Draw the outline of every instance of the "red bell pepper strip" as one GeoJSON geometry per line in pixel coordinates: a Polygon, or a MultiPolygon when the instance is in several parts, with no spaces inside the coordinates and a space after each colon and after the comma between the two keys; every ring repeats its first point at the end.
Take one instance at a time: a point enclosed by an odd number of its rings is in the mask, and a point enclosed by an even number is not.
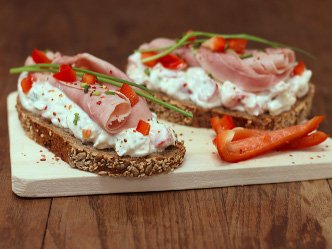
{"type": "Polygon", "coordinates": [[[229,115],[225,115],[221,118],[220,118],[216,116],[211,118],[210,120],[211,126],[215,131],[217,134],[222,130],[227,130],[235,128],[235,123],[234,125],[233,118],[229,115]]]}
{"type": "Polygon", "coordinates": [[[312,119],[307,122],[307,123],[269,132],[256,136],[250,137],[235,141],[231,141],[234,137],[235,132],[231,130],[225,130],[218,134],[217,135],[216,141],[218,152],[220,156],[224,161],[231,162],[237,162],[245,160],[261,155],[279,148],[286,144],[296,140],[305,136],[311,132],[318,128],[319,124],[324,120],[324,116],[317,116],[312,119]]]}
{"type": "Polygon", "coordinates": [[[132,87],[126,84],[123,84],[120,90],[120,92],[126,96],[129,100],[131,104],[131,106],[133,106],[137,104],[139,100],[139,98],[137,94],[135,92],[132,87]]]}
{"type": "Polygon", "coordinates": [[[60,66],[60,71],[57,73],[53,74],[53,77],[58,80],[66,82],[70,82],[71,83],[76,81],[76,71],[73,70],[71,66],[63,64],[63,65],[60,66]]]}
{"type": "Polygon", "coordinates": [[[185,67],[186,66],[186,62],[178,56],[174,54],[168,54],[162,57],[158,60],[165,68],[173,70],[177,70],[185,67]]]}
{"type": "Polygon", "coordinates": [[[147,136],[149,134],[150,128],[150,124],[142,120],[140,120],[137,125],[137,126],[136,130],[145,136],[147,136]]]}
{"type": "Polygon", "coordinates": [[[291,142],[279,148],[278,150],[284,151],[287,150],[297,150],[306,148],[314,146],[319,144],[325,141],[329,136],[329,135],[321,131],[316,131],[301,138],[297,140],[291,142]]]}
{"type": "Polygon", "coordinates": [[[33,49],[31,56],[33,60],[36,64],[43,63],[51,63],[51,61],[46,55],[43,51],[37,49],[33,49]]]}

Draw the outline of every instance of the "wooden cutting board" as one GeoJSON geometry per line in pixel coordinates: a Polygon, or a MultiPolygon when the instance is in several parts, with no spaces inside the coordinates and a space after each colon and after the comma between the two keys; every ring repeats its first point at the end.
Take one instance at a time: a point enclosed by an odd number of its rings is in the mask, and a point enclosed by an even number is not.
{"type": "Polygon", "coordinates": [[[318,146],[307,150],[287,152],[276,152],[254,159],[234,164],[225,163],[220,160],[212,143],[213,134],[212,130],[193,128],[171,124],[181,140],[185,141],[187,151],[184,163],[180,168],[171,173],[141,178],[126,178],[122,177],[116,178],[100,176],[73,168],[61,160],[54,157],[53,153],[26,137],[18,119],[15,107],[17,93],[13,92],[8,97],[8,115],[10,142],[11,170],[12,174],[12,189],[15,194],[25,197],[40,197],[86,195],[131,192],[140,192],[208,188],[228,186],[285,182],[315,179],[332,178],[332,140],[330,139],[318,146]]]}

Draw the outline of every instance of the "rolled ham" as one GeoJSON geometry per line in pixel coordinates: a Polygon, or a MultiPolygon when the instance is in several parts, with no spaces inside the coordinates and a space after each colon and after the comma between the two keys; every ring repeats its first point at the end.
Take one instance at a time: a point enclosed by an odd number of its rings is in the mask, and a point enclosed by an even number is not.
{"type": "Polygon", "coordinates": [[[198,49],[197,58],[202,68],[213,75],[213,77],[222,82],[228,80],[230,81],[242,89],[249,92],[259,92],[267,90],[273,86],[289,77],[295,64],[295,56],[293,51],[289,49],[270,49],[264,52],[253,51],[253,57],[246,59],[241,59],[236,53],[215,53],[208,49],[202,47],[198,49]]]}
{"type": "MultiPolygon", "coordinates": [[[[81,87],[81,82],[68,83],[57,80],[49,75],[48,80],[51,84],[64,92],[70,99],[84,110],[89,116],[93,120],[106,131],[111,134],[115,134],[120,132],[125,129],[132,128],[136,128],[137,124],[140,120],[151,120],[152,114],[147,105],[146,100],[140,97],[138,103],[132,107],[128,98],[119,92],[119,88],[112,85],[105,84],[108,90],[117,92],[113,95],[107,95],[103,94],[107,90],[98,84],[93,84],[89,93],[85,93],[81,87]],[[101,93],[98,97],[91,94],[91,90],[97,91],[101,93]]],[[[75,56],[63,56],[56,52],[52,63],[65,64],[69,64],[73,66],[88,69],[97,72],[114,76],[126,80],[130,80],[128,76],[119,69],[109,63],[87,53],[79,54],[75,56]]],[[[37,78],[45,80],[45,74],[36,74],[37,78]]],[[[29,59],[27,61],[29,64],[29,59]]]]}

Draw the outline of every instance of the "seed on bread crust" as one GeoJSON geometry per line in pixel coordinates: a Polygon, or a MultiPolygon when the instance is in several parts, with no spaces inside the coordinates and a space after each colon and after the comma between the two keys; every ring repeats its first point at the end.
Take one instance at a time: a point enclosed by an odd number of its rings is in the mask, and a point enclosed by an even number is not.
{"type": "Polygon", "coordinates": [[[156,174],[172,171],[181,165],[184,159],[185,149],[183,142],[177,142],[174,146],[170,146],[160,153],[153,153],[144,157],[133,157],[125,156],[121,157],[117,155],[115,151],[110,149],[106,150],[97,150],[90,145],[84,144],[64,129],[54,126],[47,120],[24,109],[17,98],[16,106],[21,124],[28,136],[39,144],[47,148],[63,160],[68,163],[71,167],[95,173],[102,176],[125,176],[136,177],[149,176],[156,174]]]}

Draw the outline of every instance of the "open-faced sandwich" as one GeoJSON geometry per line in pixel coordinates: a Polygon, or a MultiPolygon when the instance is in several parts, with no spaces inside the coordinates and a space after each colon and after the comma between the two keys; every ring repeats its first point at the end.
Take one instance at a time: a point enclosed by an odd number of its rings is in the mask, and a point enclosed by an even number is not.
{"type": "MultiPolygon", "coordinates": [[[[169,108],[173,108],[172,106],[155,98],[146,88],[131,82],[127,75],[111,64],[84,52],[75,56],[64,56],[59,53],[45,52],[35,49],[30,57],[28,57],[24,67],[10,69],[12,73],[19,73],[17,108],[20,121],[27,135],[38,143],[44,146],[73,167],[103,175],[116,176],[146,176],[169,171],[180,166],[184,158],[185,150],[183,143],[178,141],[176,135],[170,127],[157,121],[157,117],[148,108],[145,98],[155,101],[169,108]]],[[[176,108],[185,115],[191,115],[176,108]]]]}
{"type": "Polygon", "coordinates": [[[210,127],[210,118],[214,116],[230,115],[237,126],[262,129],[276,129],[290,126],[298,123],[305,119],[310,112],[314,93],[314,87],[310,82],[312,72],[306,68],[305,64],[296,60],[294,51],[309,54],[300,49],[269,41],[265,39],[245,34],[227,35],[192,31],[175,40],[163,38],[159,38],[144,44],[129,57],[127,72],[128,76],[136,82],[145,85],[160,98],[180,108],[190,111],[194,114],[194,118],[184,117],[173,111],[149,102],[150,107],[160,117],[172,122],[197,127],[210,127]],[[262,49],[247,49],[247,41],[263,44],[268,47],[262,49]]]}

